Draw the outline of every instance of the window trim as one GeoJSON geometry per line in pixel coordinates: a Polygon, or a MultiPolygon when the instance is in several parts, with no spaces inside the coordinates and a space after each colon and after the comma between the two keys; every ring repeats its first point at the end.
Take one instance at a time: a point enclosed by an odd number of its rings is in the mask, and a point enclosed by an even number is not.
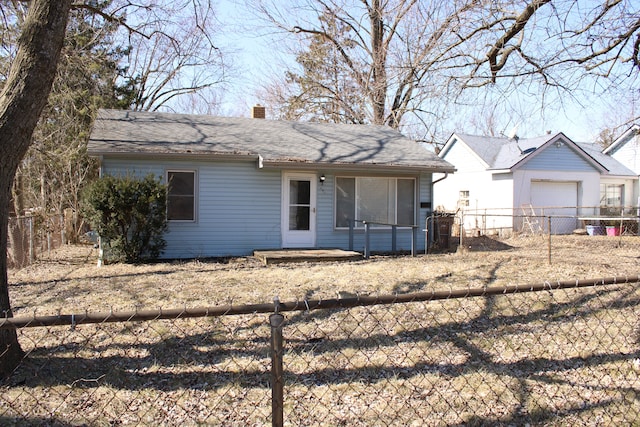
{"type": "Polygon", "coordinates": [[[199,194],[198,187],[199,189],[198,180],[198,169],[165,169],[165,181],[167,184],[167,221],[173,223],[196,223],[198,219],[198,204],[199,194]],[[169,206],[169,173],[189,173],[193,174],[193,184],[194,188],[193,195],[193,219],[169,219],[168,214],[169,206]]]}
{"type": "MultiPolygon", "coordinates": [[[[393,180],[395,183],[394,219],[397,223],[398,213],[398,180],[409,180],[413,181],[413,222],[416,223],[416,219],[418,208],[419,179],[415,176],[381,176],[339,175],[334,176],[334,187],[333,226],[334,230],[349,230],[348,226],[337,226],[338,196],[337,186],[339,179],[343,178],[355,180],[354,186],[355,190],[355,211],[356,219],[358,219],[358,205],[357,203],[360,186],[358,181],[361,179],[378,179],[393,180]]],[[[374,225],[374,230],[386,230],[391,229],[391,226],[382,226],[374,225]]],[[[355,229],[364,229],[362,223],[355,223],[355,229]]],[[[412,227],[405,227],[399,226],[398,229],[409,229],[412,227]]]]}

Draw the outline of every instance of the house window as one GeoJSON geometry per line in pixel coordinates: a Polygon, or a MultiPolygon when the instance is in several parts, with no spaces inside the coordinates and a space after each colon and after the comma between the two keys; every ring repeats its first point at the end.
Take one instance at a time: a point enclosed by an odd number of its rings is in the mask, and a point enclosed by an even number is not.
{"type": "Polygon", "coordinates": [[[175,221],[195,221],[195,203],[196,197],[195,193],[196,185],[196,175],[195,171],[167,171],[168,192],[167,203],[167,219],[175,221]]]}
{"type": "Polygon", "coordinates": [[[458,207],[467,207],[471,204],[469,204],[470,196],[470,191],[468,190],[460,190],[459,193],[458,207]]]}
{"type": "Polygon", "coordinates": [[[614,208],[619,208],[623,206],[624,185],[620,184],[601,184],[600,189],[600,203],[601,207],[614,208]]]}
{"type": "MultiPolygon", "coordinates": [[[[415,221],[415,179],[367,177],[337,177],[336,182],[336,216],[335,227],[340,228],[348,228],[350,219],[355,219],[386,224],[413,225],[415,221]]],[[[356,226],[363,226],[359,222],[356,226]]]]}

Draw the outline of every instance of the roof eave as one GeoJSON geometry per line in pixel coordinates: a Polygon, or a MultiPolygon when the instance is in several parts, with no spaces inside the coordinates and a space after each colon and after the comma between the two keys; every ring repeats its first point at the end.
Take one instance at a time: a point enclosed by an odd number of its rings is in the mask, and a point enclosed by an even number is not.
{"type": "Polygon", "coordinates": [[[619,148],[619,146],[625,143],[634,136],[640,134],[640,125],[634,124],[611,144],[602,151],[602,153],[610,155],[619,148]]]}
{"type": "Polygon", "coordinates": [[[90,157],[101,158],[107,157],[118,158],[147,159],[151,156],[155,159],[187,159],[191,160],[195,158],[202,160],[216,160],[239,161],[255,161],[259,159],[259,154],[219,153],[193,152],[118,152],[110,151],[92,150],[88,152],[90,157]]]}
{"type": "Polygon", "coordinates": [[[291,161],[263,160],[262,164],[264,168],[299,169],[311,169],[316,170],[320,169],[327,170],[374,170],[378,172],[419,172],[442,173],[453,173],[457,170],[453,167],[444,166],[410,165],[389,164],[371,163],[340,163],[318,162],[291,161]]]}
{"type": "Polygon", "coordinates": [[[151,153],[147,152],[121,152],[93,150],[89,152],[89,156],[96,158],[109,157],[113,158],[148,159],[151,155],[155,159],[165,159],[178,160],[185,159],[238,161],[253,162],[258,162],[259,168],[272,168],[309,170],[313,169],[338,170],[373,170],[381,172],[420,172],[443,173],[452,173],[456,171],[455,167],[448,165],[437,166],[370,163],[336,163],[307,161],[303,159],[281,160],[268,160],[263,158],[258,154],[236,154],[192,152],[188,153],[178,152],[151,153]]]}

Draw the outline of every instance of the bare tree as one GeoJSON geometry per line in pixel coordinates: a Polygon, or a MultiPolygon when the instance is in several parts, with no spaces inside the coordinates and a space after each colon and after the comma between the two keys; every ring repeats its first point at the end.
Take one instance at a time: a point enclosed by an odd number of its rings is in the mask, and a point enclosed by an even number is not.
{"type": "Polygon", "coordinates": [[[637,2],[621,0],[594,2],[583,0],[490,0],[456,0],[444,2],[421,2],[414,0],[362,0],[358,2],[343,0],[299,0],[280,11],[274,2],[262,0],[254,6],[272,25],[299,38],[321,37],[339,52],[344,65],[351,73],[371,111],[371,122],[400,127],[408,112],[426,127],[446,117],[447,105],[457,102],[467,102],[489,86],[503,95],[518,92],[525,85],[529,93],[537,93],[541,100],[568,97],[579,101],[579,90],[605,93],[614,89],[627,90],[637,84],[640,46],[640,6],[637,2]],[[329,14],[352,31],[355,47],[350,49],[317,18],[329,14]]]}
{"type": "Polygon", "coordinates": [[[217,98],[211,91],[215,86],[219,86],[224,82],[227,68],[220,48],[211,39],[219,26],[210,3],[193,1],[186,8],[184,2],[169,2],[164,7],[153,9],[153,18],[149,19],[147,10],[141,11],[142,16],[128,17],[145,23],[137,32],[128,32],[128,42],[131,47],[128,59],[126,79],[134,86],[137,95],[133,100],[131,108],[137,110],[175,109],[176,102],[186,106],[194,99],[192,95],[208,93],[205,103],[210,104],[215,102],[217,98]]]}
{"type": "Polygon", "coordinates": [[[488,83],[483,67],[488,63],[491,83],[499,77],[511,78],[515,76],[537,76],[546,84],[572,85],[570,80],[579,81],[583,77],[603,77],[618,83],[627,76],[635,80],[640,69],[640,6],[637,2],[621,0],[594,2],[574,0],[555,1],[545,0],[532,0],[519,7],[517,3],[501,12],[503,25],[499,33],[494,36],[485,58],[477,57],[475,69],[470,75],[470,83],[483,85],[488,83]]]}
{"type": "MultiPolygon", "coordinates": [[[[24,156],[32,143],[32,136],[50,93],[64,44],[68,20],[72,10],[83,10],[94,14],[107,22],[123,27],[129,33],[143,36],[151,39],[153,34],[148,31],[160,31],[154,25],[162,15],[162,5],[152,0],[143,0],[135,2],[128,0],[117,0],[108,3],[108,9],[101,8],[93,1],[73,3],[69,0],[32,0],[25,3],[27,10],[26,15],[11,13],[8,5],[0,4],[0,19],[17,24],[19,32],[15,38],[17,48],[1,58],[10,61],[9,71],[0,93],[0,313],[7,317],[12,317],[7,272],[7,241],[9,209],[14,178],[24,156]],[[124,19],[139,14],[137,19],[124,19]]],[[[11,374],[23,356],[15,330],[3,328],[0,332],[0,376],[11,374]]],[[[187,5],[191,5],[195,23],[201,26],[203,16],[198,14],[203,10],[210,10],[208,1],[188,0],[187,5]]],[[[161,99],[167,101],[172,96],[164,97],[164,90],[153,94],[154,103],[145,105],[158,105],[161,99]]],[[[197,26],[203,33],[205,27],[197,26]]]]}
{"type": "MultiPolygon", "coordinates": [[[[26,17],[18,44],[18,49],[7,80],[0,95],[0,252],[0,310],[8,317],[12,316],[8,290],[7,263],[6,259],[8,219],[11,189],[15,173],[31,142],[31,136],[46,102],[54,78],[59,57],[63,44],[71,0],[32,0],[26,17]]],[[[0,334],[0,375],[11,373],[24,355],[18,343],[16,331],[11,329],[1,329],[0,334]]]]}

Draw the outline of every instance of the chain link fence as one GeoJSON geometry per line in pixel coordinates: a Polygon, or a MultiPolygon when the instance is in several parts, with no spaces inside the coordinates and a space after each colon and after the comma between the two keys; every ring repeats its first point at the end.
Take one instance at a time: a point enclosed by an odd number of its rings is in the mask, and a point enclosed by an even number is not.
{"type": "Polygon", "coordinates": [[[632,252],[640,249],[640,218],[637,207],[620,208],[615,210],[592,207],[526,207],[519,210],[500,209],[461,210],[455,213],[439,213],[427,219],[427,232],[432,231],[428,236],[429,248],[434,251],[471,250],[499,250],[512,247],[522,247],[535,248],[540,256],[545,256],[552,263],[554,252],[565,254],[567,248],[599,248],[600,256],[607,257],[607,250],[625,248],[632,252]]]}
{"type": "Polygon", "coordinates": [[[420,426],[503,425],[636,425],[640,423],[640,281],[635,277],[498,287],[487,287],[390,295],[348,295],[343,298],[190,309],[40,315],[0,320],[0,328],[16,328],[26,356],[17,369],[0,383],[0,425],[154,425],[173,426],[208,425],[243,426],[278,425],[420,426]]]}
{"type": "Polygon", "coordinates": [[[9,217],[8,232],[8,243],[7,254],[8,266],[11,268],[22,268],[32,263],[39,257],[44,254],[50,254],[55,249],[66,243],[69,236],[67,232],[68,227],[65,223],[65,215],[49,215],[47,216],[37,215],[32,216],[14,217],[9,217]]]}

